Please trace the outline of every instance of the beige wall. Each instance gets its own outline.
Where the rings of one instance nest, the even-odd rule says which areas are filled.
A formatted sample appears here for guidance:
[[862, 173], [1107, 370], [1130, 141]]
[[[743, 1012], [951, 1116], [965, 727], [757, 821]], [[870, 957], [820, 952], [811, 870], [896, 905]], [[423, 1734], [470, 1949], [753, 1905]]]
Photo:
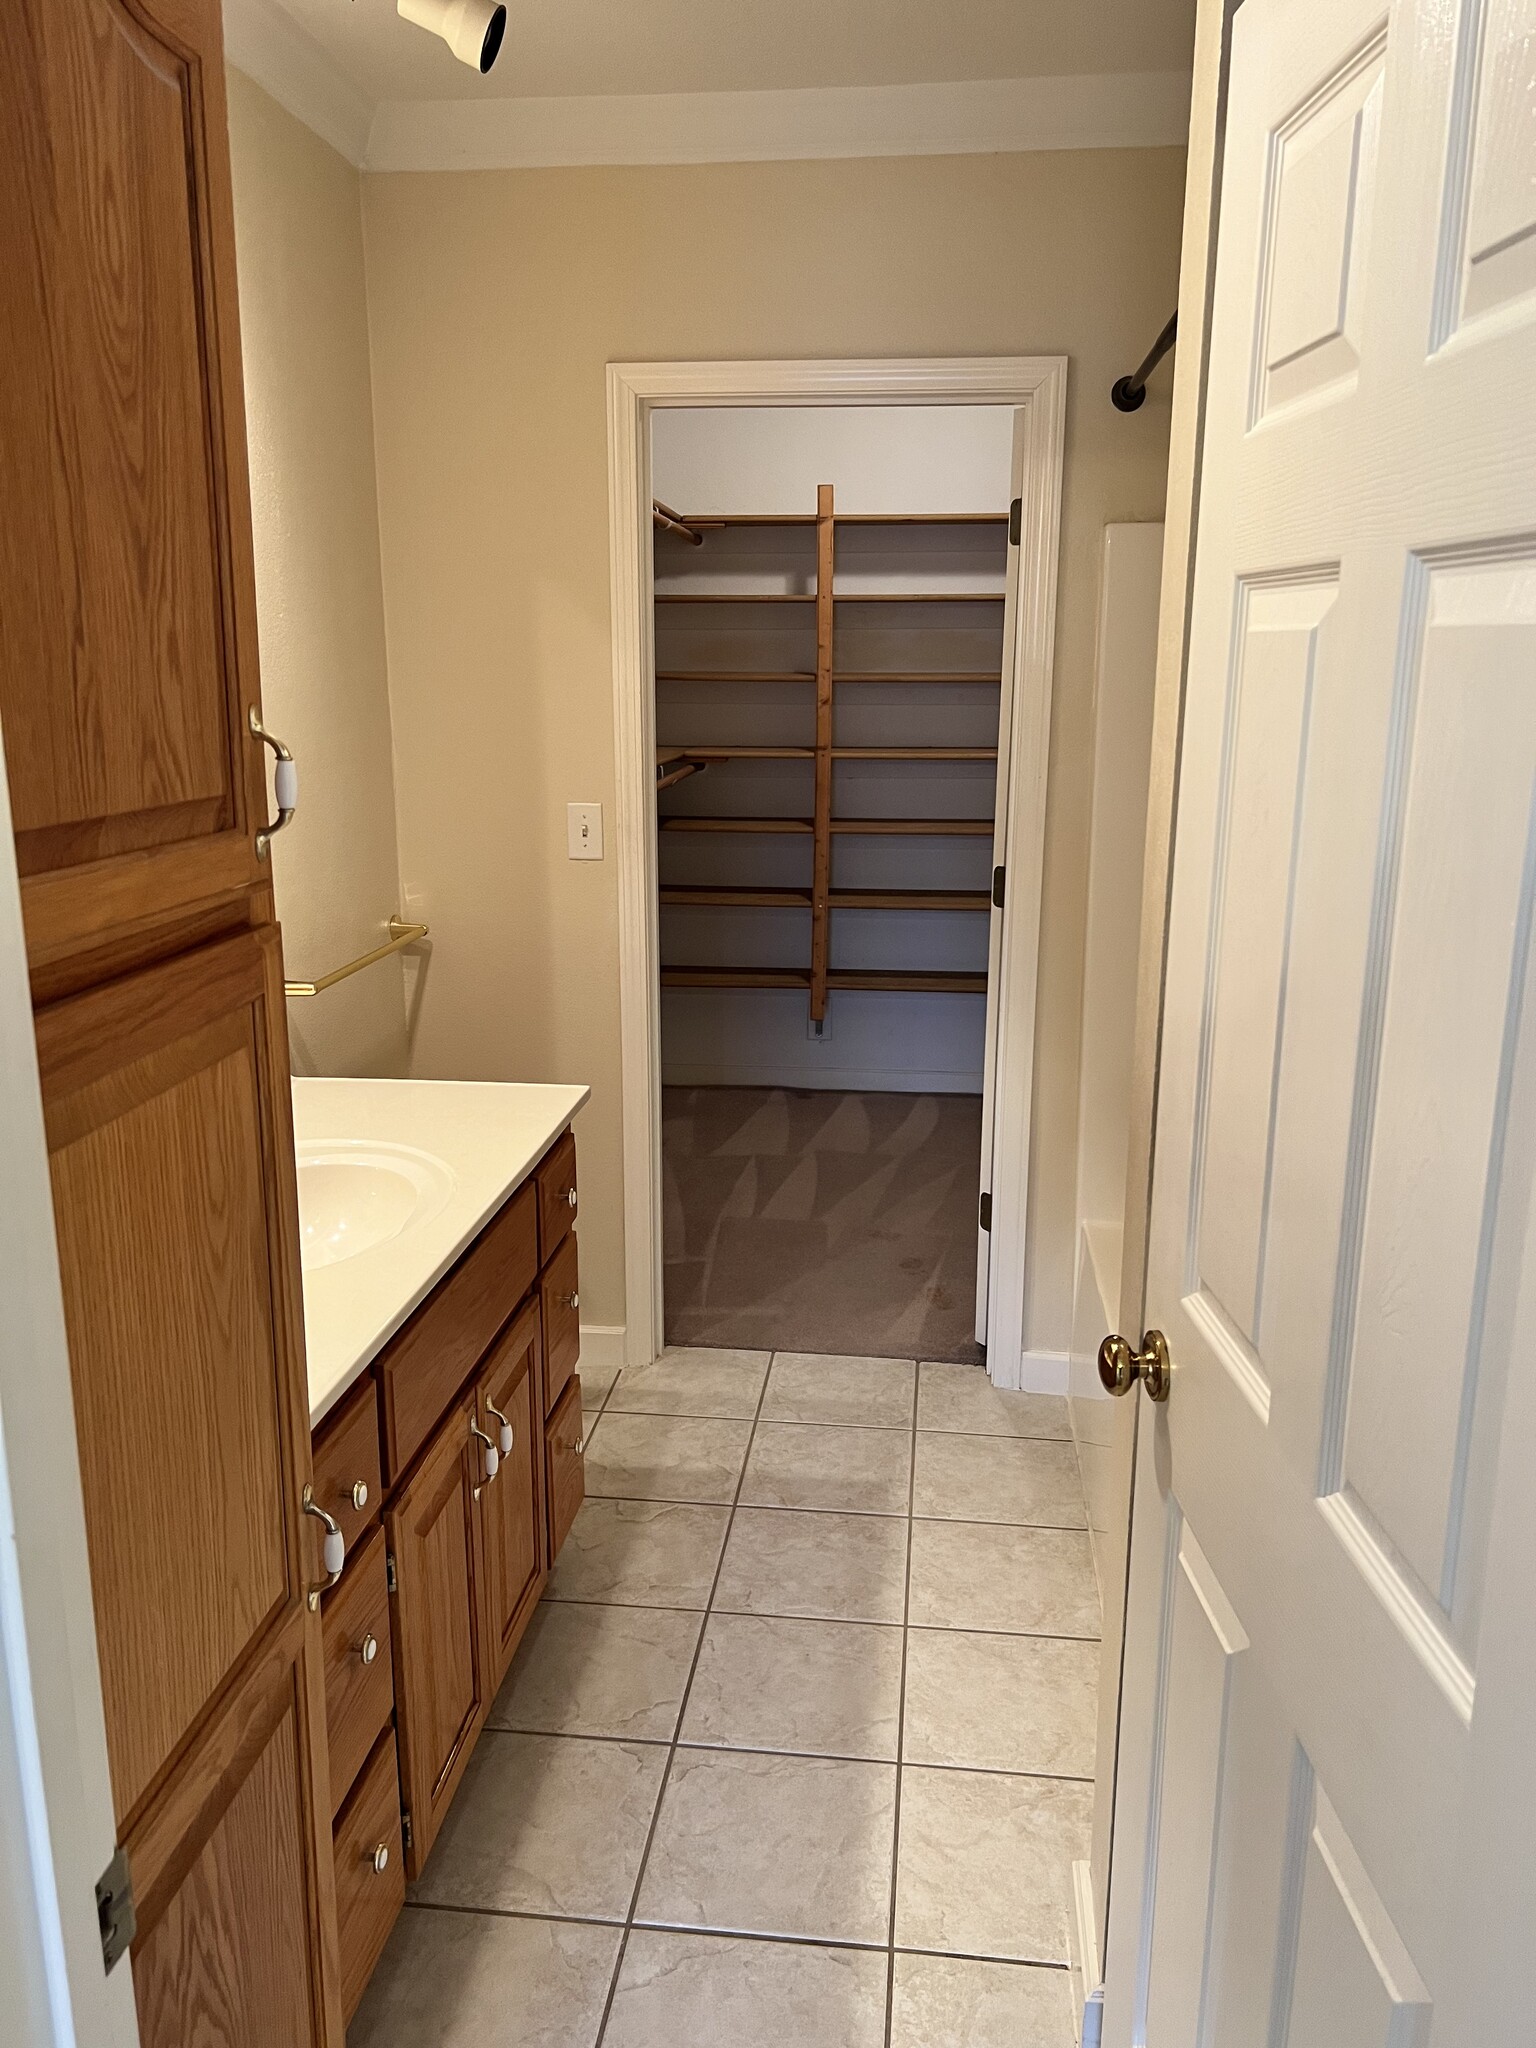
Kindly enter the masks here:
[[590, 1080], [595, 1099], [583, 1118], [584, 1318], [614, 1324], [623, 1318], [615, 866], [567, 862], [563, 806], [578, 797], [613, 802], [604, 365], [614, 359], [1067, 352], [1071, 373], [1040, 999], [1029, 1330], [1030, 1346], [1064, 1353], [1069, 1341], [1073, 1275], [1075, 1122], [1098, 565], [1105, 522], [1161, 517], [1169, 416], [1161, 390], [1133, 417], [1112, 410], [1107, 391], [1155, 336], [1176, 299], [1183, 153], [1162, 150], [621, 169], [375, 175], [364, 179], [377, 454], [397, 761], [401, 872], [439, 938], [422, 997], [414, 1072]]
[[1161, 327], [1176, 297], [1183, 154], [1162, 150], [683, 167], [368, 176], [364, 185], [380, 502], [397, 752], [402, 877], [421, 894], [439, 940], [423, 996], [415, 1072], [590, 1080], [595, 1100], [583, 1117], [584, 1316], [601, 1323], [623, 1319], [615, 867], [566, 861], [563, 810], [573, 798], [612, 799], [604, 365], [611, 359], [1066, 352], [1072, 360], [1044, 922], [1029, 1343], [1065, 1352], [1072, 1301], [1076, 1074], [1082, 964], [1095, 608], [1103, 524], [1161, 517], [1169, 413], [1161, 392], [1133, 417], [1114, 413], [1107, 392]]
[[[273, 847], [274, 884], [290, 976], [310, 979], [380, 942], [386, 920], [398, 907], [398, 870], [378, 527], [359, 173], [241, 73], [231, 70], [228, 87], [264, 713], [267, 725], [293, 748], [300, 770], [300, 809]], [[289, 1004], [292, 1054], [298, 1072], [400, 1075], [408, 1061], [403, 963], [396, 957], [312, 1000]]]

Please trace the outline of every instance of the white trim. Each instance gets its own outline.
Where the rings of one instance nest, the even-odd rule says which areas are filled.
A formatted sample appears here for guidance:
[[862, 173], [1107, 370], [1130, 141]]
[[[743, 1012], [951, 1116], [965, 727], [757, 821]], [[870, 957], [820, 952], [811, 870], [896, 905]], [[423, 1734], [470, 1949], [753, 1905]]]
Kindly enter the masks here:
[[1071, 1864], [1072, 1910], [1068, 1925], [1069, 1967], [1075, 2024], [1078, 2040], [1082, 2042], [1084, 2010], [1088, 1996], [1102, 1981], [1095, 1916], [1091, 1864], [1085, 1858]]
[[274, 0], [223, 0], [225, 60], [251, 78], [293, 115], [359, 168], [365, 161], [375, 109], [371, 102], [344, 74], [331, 58]]
[[[1019, 1390], [1039, 1394], [1066, 1396], [1069, 1392], [1070, 1355], [1065, 1352], [1026, 1350], [1019, 1355], [1017, 1381], [1011, 1383], [1000, 1376], [1000, 1370], [993, 1369], [991, 1376], [998, 1386], [1016, 1385]], [[988, 1357], [991, 1364], [992, 1354], [989, 1345]]]
[[818, 1067], [752, 1067], [729, 1065], [686, 1064], [670, 1066], [662, 1078], [664, 1087], [754, 1087], [808, 1091], [849, 1091], [890, 1093], [981, 1095], [983, 1083], [982, 1073], [950, 1070], [912, 1070]]
[[[1188, 73], [1169, 70], [872, 87], [534, 98], [489, 97], [382, 102], [375, 111], [365, 159], [369, 170], [405, 171], [827, 159], [1183, 145], [1191, 100]], [[226, 0], [244, 10], [264, 0]]]
[[625, 1325], [592, 1325], [583, 1323], [580, 1327], [580, 1369], [594, 1374], [616, 1375], [624, 1364]]
[[864, 361], [610, 364], [607, 372], [612, 656], [614, 697], [627, 1335], [628, 1363], [645, 1363], [662, 1348], [659, 1005], [654, 778], [654, 684], [649, 416], [659, 406], [934, 403], [1013, 405], [1026, 414], [1026, 450], [1010, 772], [1005, 795], [1009, 880], [1000, 954], [988, 1367], [997, 1385], [1037, 1385], [1027, 1374], [1049, 1372], [1048, 1392], [1066, 1391], [1066, 1354], [1023, 1354], [1025, 1269], [1038, 955], [1067, 369], [1064, 356]]
[[129, 1966], [103, 1976], [94, 1886], [113, 1854], [115, 1835], [73, 1404], [7, 784], [0, 756], [0, 1153], [6, 1165], [0, 1208], [0, 1298], [5, 1302], [6, 1334], [0, 1345], [0, 1985], [5, 1986], [6, 2039], [31, 2048], [136, 2048], [138, 2037]]

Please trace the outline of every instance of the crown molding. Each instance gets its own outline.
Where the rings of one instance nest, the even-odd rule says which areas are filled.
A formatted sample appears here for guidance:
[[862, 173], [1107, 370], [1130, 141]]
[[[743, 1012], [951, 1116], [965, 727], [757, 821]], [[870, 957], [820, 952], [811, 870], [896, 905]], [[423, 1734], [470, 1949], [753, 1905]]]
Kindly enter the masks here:
[[371, 102], [274, 0], [223, 0], [225, 60], [251, 78], [293, 115], [360, 169], [364, 164], [375, 110]]
[[370, 171], [474, 170], [597, 165], [640, 165], [991, 153], [1182, 145], [1187, 134], [1191, 79], [1182, 71], [1071, 76], [904, 86], [617, 96], [390, 101], [376, 108], [363, 164]]
[[1191, 80], [1186, 72], [1117, 73], [897, 86], [569, 97], [491, 97], [372, 103], [276, 0], [223, 0], [226, 57], [357, 167], [372, 171], [422, 171], [799, 160], [1183, 145], [1188, 125]]

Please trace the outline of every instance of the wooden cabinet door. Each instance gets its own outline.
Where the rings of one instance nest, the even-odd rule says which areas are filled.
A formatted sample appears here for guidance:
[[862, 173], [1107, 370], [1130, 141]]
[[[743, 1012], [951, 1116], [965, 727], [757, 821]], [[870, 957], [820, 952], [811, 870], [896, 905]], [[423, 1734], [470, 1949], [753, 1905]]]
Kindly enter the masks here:
[[0, 556], [0, 699], [29, 947], [34, 964], [120, 937], [123, 928], [242, 888], [264, 875], [252, 838], [264, 804], [264, 763], [246, 721], [257, 698], [255, 617], [219, 6], [216, 0], [7, 0], [0, 12], [0, 131], [6, 139], [0, 190], [0, 443], [7, 514]]
[[491, 1352], [478, 1381], [481, 1428], [499, 1445], [504, 1427], [512, 1432], [511, 1450], [502, 1453], [496, 1478], [482, 1488], [480, 1503], [485, 1566], [483, 1616], [490, 1692], [494, 1693], [506, 1671], [543, 1586], [543, 1488], [540, 1401], [540, 1322], [537, 1301], [530, 1300]]
[[395, 1575], [392, 1639], [402, 1787], [411, 1824], [406, 1873], [418, 1876], [461, 1776], [490, 1701], [481, 1619], [482, 1569], [479, 1500], [484, 1465], [473, 1431], [478, 1415], [473, 1391], [450, 1408], [415, 1471], [386, 1513], [385, 1524]]
[[[184, 1951], [189, 1944], [270, 1943], [269, 1962], [289, 1953], [291, 1925], [311, 1930], [305, 1969], [288, 1993], [310, 2017], [284, 2041], [333, 2041], [334, 1960], [323, 1955], [330, 1883], [320, 1631], [305, 1597], [316, 1563], [299, 1502], [311, 1459], [298, 1280], [298, 1233], [279, 943], [273, 928], [210, 945], [38, 1011], [36, 1023], [116, 1819], [132, 1865], [141, 1916], [134, 1978], [142, 2000], [152, 1979], [158, 2038], [255, 2041], [258, 2032], [199, 2033], [195, 2003], [208, 1993]], [[248, 1836], [261, 1835], [261, 1885], [238, 1869]], [[255, 1963], [227, 1995], [266, 1995]], [[181, 1954], [171, 1970], [137, 1958]], [[156, 1934], [162, 1913], [181, 1931]]]

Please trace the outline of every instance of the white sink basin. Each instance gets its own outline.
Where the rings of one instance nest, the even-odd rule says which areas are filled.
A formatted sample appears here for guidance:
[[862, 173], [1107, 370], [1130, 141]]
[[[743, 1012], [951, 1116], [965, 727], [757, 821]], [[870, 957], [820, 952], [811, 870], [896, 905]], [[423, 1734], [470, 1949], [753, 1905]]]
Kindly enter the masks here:
[[440, 1214], [453, 1192], [456, 1178], [444, 1160], [410, 1147], [365, 1140], [311, 1140], [298, 1143], [297, 1156], [302, 1265], [305, 1271], [335, 1265], [390, 1241]]

